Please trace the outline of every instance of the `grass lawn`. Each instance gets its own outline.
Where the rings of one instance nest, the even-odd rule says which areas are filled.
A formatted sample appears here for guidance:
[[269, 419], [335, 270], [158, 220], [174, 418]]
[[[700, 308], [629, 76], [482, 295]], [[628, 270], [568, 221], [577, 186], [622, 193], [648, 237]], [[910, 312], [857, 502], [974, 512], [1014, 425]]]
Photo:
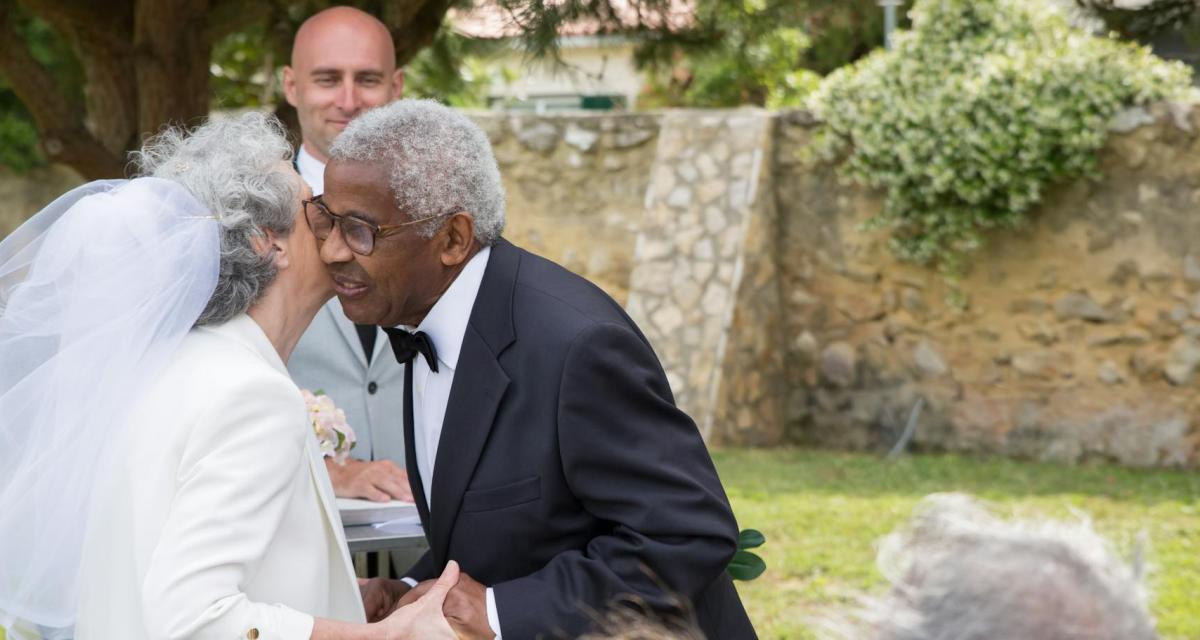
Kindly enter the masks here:
[[805, 618], [846, 604], [853, 593], [879, 588], [882, 583], [874, 567], [873, 541], [907, 520], [915, 504], [929, 492], [964, 491], [1000, 506], [1002, 513], [1026, 516], [1070, 517], [1081, 510], [1091, 515], [1098, 529], [1127, 552], [1139, 531], [1146, 530], [1151, 542], [1153, 607], [1163, 639], [1200, 639], [1200, 474], [1174, 471], [1138, 471], [1106, 466], [1067, 467], [999, 459], [944, 455], [909, 457], [890, 464], [870, 455], [798, 450], [749, 451], [731, 450], [713, 453], [741, 526], [763, 530], [768, 544], [757, 551], [768, 561], [768, 571], [756, 581], [737, 584], [762, 639], [809, 639]]
[[741, 527], [758, 529], [766, 534], [767, 544], [758, 550], [768, 563], [767, 573], [754, 581], [737, 586], [762, 639], [810, 639], [805, 618], [846, 604], [853, 593], [880, 588], [882, 581], [874, 567], [873, 541], [907, 520], [917, 502], [930, 492], [967, 491], [999, 507], [1001, 515], [1066, 518], [1081, 511], [1091, 515], [1097, 529], [1127, 553], [1139, 531], [1145, 530], [1150, 540], [1152, 606], [1161, 636], [1167, 639], [1200, 638], [1200, 475], [1177, 471], [1140, 471], [1108, 466], [1069, 467], [986, 458], [946, 455], [915, 456], [889, 463], [871, 455], [785, 449], [768, 451], [719, 450], [713, 454]]

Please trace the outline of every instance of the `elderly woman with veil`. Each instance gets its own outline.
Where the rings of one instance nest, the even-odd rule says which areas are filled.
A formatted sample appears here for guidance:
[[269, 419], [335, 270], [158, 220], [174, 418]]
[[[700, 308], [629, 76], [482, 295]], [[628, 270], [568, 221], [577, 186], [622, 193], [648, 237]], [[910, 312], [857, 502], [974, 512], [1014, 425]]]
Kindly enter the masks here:
[[333, 290], [300, 207], [307, 188], [286, 161], [291, 152], [278, 123], [268, 116], [251, 114], [209, 122], [189, 135], [170, 129], [149, 142], [137, 157], [142, 178], [90, 183], [65, 194], [0, 243], [0, 624], [12, 635], [93, 638], [453, 638], [440, 602], [458, 577], [450, 565], [431, 598], [387, 615], [386, 597], [364, 587], [368, 607], [382, 619], [367, 625], [361, 588], [353, 576], [333, 495], [300, 392], [288, 377], [284, 364], [301, 334]]

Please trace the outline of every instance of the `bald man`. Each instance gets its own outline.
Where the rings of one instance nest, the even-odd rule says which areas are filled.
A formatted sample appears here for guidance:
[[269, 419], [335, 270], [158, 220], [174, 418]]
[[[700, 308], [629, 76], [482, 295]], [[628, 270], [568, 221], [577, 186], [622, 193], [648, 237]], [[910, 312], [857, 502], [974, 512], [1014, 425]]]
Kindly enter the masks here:
[[[346, 318], [336, 297], [321, 310], [293, 352], [287, 367], [299, 386], [315, 391], [321, 390], [343, 409], [359, 440], [345, 466], [325, 460], [337, 496], [384, 501], [391, 499], [413, 500], [404, 465], [403, 412], [403, 371], [392, 355], [385, 335], [374, 325], [356, 325]], [[296, 168], [317, 196], [323, 192], [324, 170], [331, 142], [354, 117], [371, 108], [400, 97], [404, 71], [395, 67], [395, 49], [387, 26], [371, 15], [352, 7], [334, 7], [315, 14], [302, 25], [295, 36], [290, 66], [283, 68], [283, 85], [287, 101], [297, 109], [303, 142], [296, 157]]]

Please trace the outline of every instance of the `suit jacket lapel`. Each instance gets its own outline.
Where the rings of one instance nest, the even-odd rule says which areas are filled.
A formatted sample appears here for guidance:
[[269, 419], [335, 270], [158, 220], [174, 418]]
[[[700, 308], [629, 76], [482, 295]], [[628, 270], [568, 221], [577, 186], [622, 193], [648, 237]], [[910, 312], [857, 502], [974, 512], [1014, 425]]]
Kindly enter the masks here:
[[498, 362], [498, 355], [516, 339], [512, 319], [512, 300], [520, 258], [520, 251], [501, 238], [493, 247], [462, 344], [445, 415], [434, 468], [428, 536], [437, 566], [445, 565], [452, 532], [465, 492], [484, 449], [496, 414], [509, 383], [509, 378]]

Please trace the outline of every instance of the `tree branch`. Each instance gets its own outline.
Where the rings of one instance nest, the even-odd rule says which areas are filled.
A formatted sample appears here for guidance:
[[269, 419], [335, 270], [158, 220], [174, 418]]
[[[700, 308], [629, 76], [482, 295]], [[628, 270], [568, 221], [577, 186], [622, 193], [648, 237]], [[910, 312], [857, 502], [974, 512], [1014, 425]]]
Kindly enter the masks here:
[[401, 25], [391, 27], [393, 39], [396, 44], [396, 58], [397, 66], [401, 67], [405, 65], [423, 49], [434, 41], [443, 21], [445, 15], [453, 3], [453, 0], [426, 0], [419, 10], [413, 14], [412, 19]]
[[0, 5], [0, 70], [17, 96], [33, 116], [42, 146], [48, 160], [68, 164], [89, 179], [120, 177], [123, 172], [123, 161], [106, 149], [84, 126], [84, 107], [68, 99], [60, 90], [51, 76], [30, 53], [24, 40], [13, 27], [10, 5]]
[[93, 2], [86, 0], [19, 0], [28, 10], [51, 23], [65, 36], [72, 37], [75, 31], [84, 31], [97, 36], [105, 36], [112, 39], [128, 39], [132, 24], [133, 8], [133, 0], [107, 0], [103, 2]]
[[209, 43], [213, 43], [247, 25], [255, 22], [264, 20], [271, 16], [273, 9], [272, 3], [267, 0], [213, 0], [208, 10], [205, 37]]

